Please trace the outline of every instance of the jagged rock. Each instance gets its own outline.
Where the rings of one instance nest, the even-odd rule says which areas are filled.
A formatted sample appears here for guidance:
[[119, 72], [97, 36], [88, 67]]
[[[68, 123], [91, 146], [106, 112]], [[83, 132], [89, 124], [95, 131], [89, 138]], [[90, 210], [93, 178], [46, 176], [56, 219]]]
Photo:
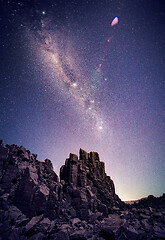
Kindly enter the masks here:
[[66, 160], [65, 165], [62, 166], [60, 170], [60, 177], [61, 181], [65, 181], [65, 184], [70, 184], [70, 188], [69, 192], [71, 196], [70, 202], [76, 210], [81, 219], [89, 219], [89, 213], [88, 208], [93, 212], [99, 211], [102, 212], [105, 217], [107, 217], [111, 207], [113, 207], [118, 201], [121, 206], [121, 201], [115, 193], [115, 190], [113, 182], [106, 174], [105, 171], [104, 163], [100, 161], [98, 153], [94, 152], [88, 153], [81, 149], [80, 150], [79, 158], [75, 155], [70, 153], [70, 157]]
[[69, 237], [66, 231], [60, 230], [62, 231], [60, 231], [57, 233], [51, 236], [53, 238], [51, 239], [58, 240], [69, 240]]
[[7, 217], [8, 216], [15, 221], [21, 216], [23, 217], [23, 215], [21, 211], [15, 206], [12, 205], [12, 207], [11, 205], [6, 213]]
[[38, 230], [43, 229], [41, 231], [44, 233], [49, 229], [51, 225], [51, 220], [50, 222], [49, 218], [45, 218], [38, 223], [40, 224], [37, 224], [37, 228]]
[[126, 235], [127, 239], [136, 240], [138, 239], [139, 234], [133, 227], [129, 226], [126, 230], [125, 232], [124, 230], [125, 237]]
[[16, 220], [16, 226], [19, 227], [24, 226], [29, 222], [29, 218], [23, 217], [23, 218]]
[[69, 224], [62, 224], [60, 228], [62, 231], [69, 232], [73, 229], [72, 228]]
[[71, 220], [72, 225], [78, 224], [82, 222], [81, 221], [79, 218], [75, 218]]
[[46, 164], [44, 165], [47, 165], [49, 171], [53, 171], [53, 165], [49, 159], [45, 159], [44, 163]]
[[143, 219], [149, 219], [151, 217], [149, 216], [144, 214], [140, 214], [139, 217]]
[[[139, 208], [140, 207], [144, 207], [142, 208], [146, 207], [148, 208], [148, 207], [157, 209], [161, 209], [163, 207], [164, 209], [165, 201], [165, 194], [164, 194], [160, 197], [155, 197], [152, 195], [150, 195], [146, 198], [140, 199], [137, 204]], [[136, 202], [135, 205], [136, 207]]]
[[155, 213], [151, 216], [154, 218], [161, 218], [162, 216], [163, 215], [159, 212], [153, 212]]
[[45, 237], [46, 236], [42, 233], [38, 233], [34, 235], [31, 237], [27, 239], [31, 240], [43, 240]]
[[154, 226], [154, 232], [157, 239], [165, 239], [165, 227], [161, 228], [163, 227], [158, 226]]
[[[15, 145], [8, 146], [7, 144], [5, 148], [1, 143], [0, 152], [0, 175], [1, 179], [0, 190], [0, 195], [9, 192], [10, 194], [10, 201], [20, 209], [23, 213], [29, 217], [35, 216], [37, 214], [50, 211], [52, 216], [57, 215], [57, 211], [54, 210], [54, 206], [51, 207], [51, 202], [52, 190], [58, 199], [58, 187], [60, 187], [57, 174], [53, 171], [53, 167], [51, 161], [47, 159], [43, 162], [40, 162], [36, 159], [37, 155], [29, 153], [31, 151], [26, 150], [23, 146], [19, 147]], [[0, 205], [3, 205], [3, 209], [5, 206], [5, 199], [0, 198]], [[56, 190], [54, 191], [54, 187]]]
[[85, 235], [87, 234], [85, 230], [79, 230], [77, 231], [76, 231], [70, 235], [70, 240], [87, 240], [86, 236]]
[[115, 193], [115, 188], [112, 179], [106, 175], [104, 163], [100, 161], [99, 154], [95, 152], [88, 153], [80, 149], [79, 159], [75, 154], [71, 154], [60, 170], [60, 182], [57, 175], [53, 170], [53, 166], [49, 158], [43, 162], [37, 161], [37, 154], [32, 154], [24, 146], [19, 147], [16, 145], [5, 145], [0, 140], [0, 240], [10, 239], [23, 240], [39, 240], [50, 239], [62, 240], [83, 239], [94, 240], [117, 239], [123, 240], [127, 239], [131, 240], [138, 239], [163, 239], [165, 235], [165, 230], [164, 226], [165, 220], [165, 193], [162, 197], [158, 198], [151, 195], [144, 199], [137, 201], [130, 206], [123, 203]]
[[0, 209], [5, 210], [7, 210], [9, 207], [8, 196], [9, 198], [9, 193], [6, 193], [1, 196], [0, 197]]
[[32, 228], [40, 221], [41, 221], [41, 220], [43, 217], [43, 215], [39, 215], [41, 216], [36, 216], [31, 219], [29, 223], [28, 221], [28, 224], [26, 226], [26, 232], [27, 232]]
[[66, 181], [64, 182], [69, 182], [73, 184], [73, 186], [77, 186], [77, 182], [78, 166], [78, 159], [77, 155], [73, 154], [70, 154], [70, 158], [66, 159], [65, 165], [60, 169], [60, 179]]
[[99, 212], [95, 212], [97, 213], [91, 213], [89, 217], [90, 221], [94, 222], [93, 221], [95, 222], [97, 220], [103, 218], [102, 215], [103, 217], [103, 213]]

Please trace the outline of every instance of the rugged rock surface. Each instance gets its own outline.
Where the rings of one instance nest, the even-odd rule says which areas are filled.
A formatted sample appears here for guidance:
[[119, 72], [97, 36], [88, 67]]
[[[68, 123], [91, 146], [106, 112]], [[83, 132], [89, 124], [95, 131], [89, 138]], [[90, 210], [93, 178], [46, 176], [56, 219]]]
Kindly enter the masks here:
[[115, 189], [114, 184], [110, 177], [106, 175], [105, 171], [104, 162], [100, 161], [98, 153], [94, 152], [88, 153], [81, 149], [80, 150], [80, 155], [79, 160], [77, 156], [78, 155], [70, 154], [70, 158], [66, 159], [65, 165], [62, 166], [60, 170], [60, 179], [65, 182], [66, 190], [72, 198], [68, 199], [71, 204], [75, 209], [81, 219], [88, 220], [89, 215], [90, 211], [93, 212], [102, 212], [104, 217], [108, 217], [108, 213], [112, 212], [112, 206], [118, 206], [122, 207], [123, 204], [119, 198], [115, 193]]
[[10, 145], [5, 145], [0, 140], [0, 240], [22, 240], [26, 239], [35, 240], [53, 239], [60, 240], [93, 240], [116, 239], [120, 240], [129, 239], [165, 239], [165, 195], [159, 198], [151, 196], [132, 205], [128, 205], [122, 202], [119, 197], [115, 194], [115, 188], [112, 179], [105, 174], [104, 163], [100, 161], [98, 153], [92, 152], [90, 154], [81, 149], [79, 158], [72, 153], [60, 170], [60, 180], [54, 171], [51, 161], [47, 159], [43, 162], [37, 161], [37, 154], [32, 154], [22, 146]]

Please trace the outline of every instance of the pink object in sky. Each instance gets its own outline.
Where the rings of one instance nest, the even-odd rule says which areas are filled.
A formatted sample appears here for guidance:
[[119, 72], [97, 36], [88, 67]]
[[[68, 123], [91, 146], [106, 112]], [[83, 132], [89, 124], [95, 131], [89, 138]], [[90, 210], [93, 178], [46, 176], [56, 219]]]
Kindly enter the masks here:
[[111, 25], [111, 27], [117, 24], [118, 22], [118, 17], [115, 17], [112, 22]]
[[102, 64], [99, 64], [99, 66], [100, 68]]
[[112, 36], [108, 38], [107, 41], [110, 42], [112, 38]]

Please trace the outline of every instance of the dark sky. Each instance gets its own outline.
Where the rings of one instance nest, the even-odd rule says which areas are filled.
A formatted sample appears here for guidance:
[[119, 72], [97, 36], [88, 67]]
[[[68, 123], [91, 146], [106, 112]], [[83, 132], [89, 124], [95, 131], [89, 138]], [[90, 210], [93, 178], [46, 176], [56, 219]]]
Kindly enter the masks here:
[[[87, 151], [95, 151], [99, 152], [101, 160], [105, 162], [107, 174], [111, 176], [115, 183], [117, 194], [124, 200], [137, 199], [152, 194], [158, 196], [165, 192], [164, 184], [165, 180], [165, 166], [164, 162], [165, 154], [165, 21], [165, 2], [158, 0], [119, 1], [115, 0], [90, 1], [58, 1], [52, 0], [46, 1], [7, 1], [1, 0], [0, 13], [0, 136], [6, 144], [12, 144], [23, 145], [32, 152], [38, 154], [38, 159], [42, 161], [46, 158], [52, 159], [56, 173], [71, 151], [77, 155], [80, 147]], [[118, 24], [111, 26], [112, 20], [118, 16]]]

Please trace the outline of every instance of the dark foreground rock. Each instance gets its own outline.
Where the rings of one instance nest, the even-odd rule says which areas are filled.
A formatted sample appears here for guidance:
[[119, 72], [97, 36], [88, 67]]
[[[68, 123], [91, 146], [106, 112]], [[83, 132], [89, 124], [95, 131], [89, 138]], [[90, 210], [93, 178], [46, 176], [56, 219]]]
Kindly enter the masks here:
[[32, 154], [22, 146], [10, 145], [4, 146], [2, 141], [0, 141], [0, 240], [25, 240], [23, 239], [36, 240], [52, 239], [61, 240], [104, 240], [116, 239], [121, 240], [130, 239], [165, 239], [165, 195], [159, 198], [151, 196], [132, 205], [128, 205], [121, 201], [119, 197], [115, 194], [115, 188], [112, 180], [105, 172], [104, 163], [100, 161], [98, 153], [94, 152], [88, 153], [81, 149], [79, 159], [75, 154], [70, 154], [70, 156], [60, 170], [60, 180], [54, 171], [51, 161], [47, 159], [43, 162], [37, 161], [37, 154]]

